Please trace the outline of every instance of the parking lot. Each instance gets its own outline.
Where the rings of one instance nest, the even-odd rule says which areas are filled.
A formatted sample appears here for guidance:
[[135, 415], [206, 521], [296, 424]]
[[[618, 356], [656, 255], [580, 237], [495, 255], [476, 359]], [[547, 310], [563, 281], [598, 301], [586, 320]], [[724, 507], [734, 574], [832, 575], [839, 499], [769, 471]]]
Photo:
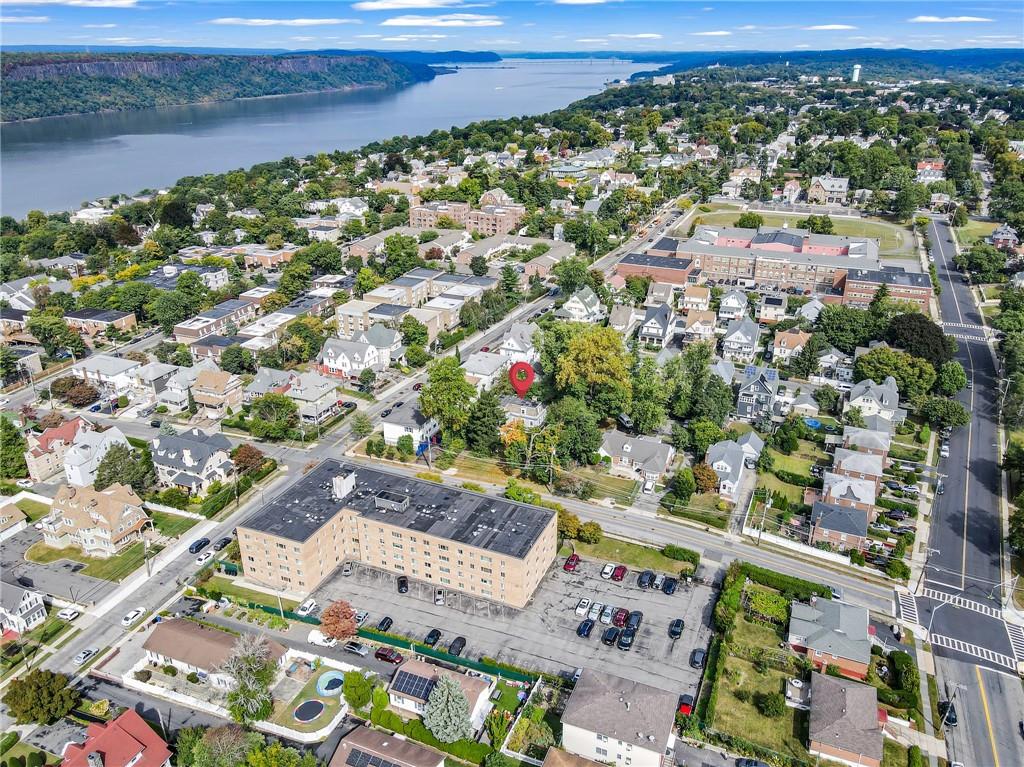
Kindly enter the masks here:
[[[637, 587], [637, 572], [631, 571], [621, 583], [602, 579], [599, 572], [605, 563], [584, 560], [575, 573], [565, 573], [557, 561], [525, 610], [517, 610], [456, 592], [446, 592], [446, 605], [433, 604], [434, 584], [411, 580], [407, 594], [397, 594], [396, 576], [354, 563], [352, 576], [336, 576], [318, 590], [314, 597], [323, 606], [341, 598], [350, 602], [356, 610], [366, 610], [371, 614], [365, 626], [372, 629], [385, 614], [395, 622], [389, 630], [421, 641], [432, 627], [443, 632], [438, 647], [445, 649], [457, 635], [468, 640], [463, 656], [475, 658], [486, 656], [526, 668], [562, 675], [576, 668], [602, 668], [611, 661], [617, 674], [665, 689], [694, 692], [701, 674], [689, 666], [690, 652], [697, 647], [706, 648], [710, 638], [711, 588], [701, 585], [686, 586], [683, 582], [673, 596]], [[606, 626], [598, 622], [589, 639], [578, 638], [575, 631], [582, 619], [574, 610], [581, 598], [643, 612], [643, 623], [630, 652], [603, 645], [600, 636]], [[686, 625], [680, 639], [669, 638], [668, 623], [677, 618], [682, 618]]]

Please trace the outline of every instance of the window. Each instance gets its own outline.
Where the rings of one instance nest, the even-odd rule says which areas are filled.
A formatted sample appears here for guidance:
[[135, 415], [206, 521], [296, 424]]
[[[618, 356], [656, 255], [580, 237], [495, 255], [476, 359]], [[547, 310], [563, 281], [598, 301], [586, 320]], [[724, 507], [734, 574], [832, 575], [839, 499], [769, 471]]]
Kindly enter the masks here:
[[596, 748], [596, 752], [598, 756], [607, 757], [608, 753], [606, 749], [600, 748]]

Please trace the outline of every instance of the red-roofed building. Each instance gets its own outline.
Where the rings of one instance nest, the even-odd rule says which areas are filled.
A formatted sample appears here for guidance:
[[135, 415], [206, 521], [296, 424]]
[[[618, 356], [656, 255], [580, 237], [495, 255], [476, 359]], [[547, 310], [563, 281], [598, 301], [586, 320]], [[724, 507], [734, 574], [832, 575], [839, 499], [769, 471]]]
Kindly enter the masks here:
[[129, 709], [108, 724], [90, 724], [86, 731], [86, 741], [81, 744], [70, 743], [65, 749], [61, 767], [170, 767], [170, 751], [165, 743], [134, 710]]
[[41, 482], [55, 474], [64, 472], [64, 457], [80, 430], [91, 430], [94, 425], [80, 417], [63, 422], [60, 426], [47, 429], [38, 435], [30, 433], [27, 438], [28, 449], [24, 454], [30, 477], [34, 482]]

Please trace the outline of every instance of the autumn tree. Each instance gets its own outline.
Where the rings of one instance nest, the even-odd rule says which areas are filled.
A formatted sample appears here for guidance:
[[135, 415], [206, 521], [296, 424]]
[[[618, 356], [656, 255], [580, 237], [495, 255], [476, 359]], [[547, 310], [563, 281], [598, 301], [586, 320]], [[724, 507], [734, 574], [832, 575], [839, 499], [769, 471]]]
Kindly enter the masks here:
[[237, 448], [232, 457], [233, 462], [238, 472], [243, 473], [261, 468], [265, 460], [265, 456], [263, 452], [252, 444], [244, 443]]
[[715, 491], [718, 486], [718, 476], [712, 467], [706, 463], [700, 463], [693, 467], [693, 474], [697, 489], [701, 493], [705, 493]]
[[621, 335], [612, 328], [590, 325], [569, 339], [564, 352], [557, 363], [556, 384], [563, 394], [570, 394], [586, 401], [602, 417], [615, 417], [629, 408], [632, 395], [629, 359], [624, 347]]
[[331, 603], [321, 614], [320, 618], [321, 624], [321, 631], [326, 635], [341, 641], [349, 639], [357, 633], [357, 627], [355, 617], [355, 612], [348, 602], [340, 600]]

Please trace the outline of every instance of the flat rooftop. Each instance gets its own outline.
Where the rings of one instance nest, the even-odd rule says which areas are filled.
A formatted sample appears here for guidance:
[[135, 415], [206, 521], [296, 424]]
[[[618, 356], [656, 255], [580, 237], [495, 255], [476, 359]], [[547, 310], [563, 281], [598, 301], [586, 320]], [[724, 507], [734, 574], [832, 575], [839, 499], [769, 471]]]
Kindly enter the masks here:
[[[307, 540], [343, 507], [357, 511], [365, 520], [381, 522], [519, 559], [525, 557], [548, 524], [555, 512], [521, 503], [458, 489], [333, 459], [326, 459], [241, 523], [240, 527], [282, 537], [299, 542]], [[354, 489], [343, 499], [333, 498], [333, 479], [338, 476], [346, 476], [353, 472], [356, 476]], [[408, 499], [408, 506], [402, 511], [395, 510], [396, 498]], [[385, 505], [379, 507], [378, 496]]]

